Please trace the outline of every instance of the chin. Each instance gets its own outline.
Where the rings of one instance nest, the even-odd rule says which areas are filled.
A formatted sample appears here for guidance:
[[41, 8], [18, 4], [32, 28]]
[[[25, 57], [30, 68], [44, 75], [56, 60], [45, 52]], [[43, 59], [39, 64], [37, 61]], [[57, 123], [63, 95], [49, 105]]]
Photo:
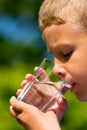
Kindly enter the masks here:
[[81, 96], [80, 94], [80, 97], [77, 93], [76, 95], [77, 99], [82, 102], [86, 102], [87, 100], [87, 96], [85, 97], [86, 96]]

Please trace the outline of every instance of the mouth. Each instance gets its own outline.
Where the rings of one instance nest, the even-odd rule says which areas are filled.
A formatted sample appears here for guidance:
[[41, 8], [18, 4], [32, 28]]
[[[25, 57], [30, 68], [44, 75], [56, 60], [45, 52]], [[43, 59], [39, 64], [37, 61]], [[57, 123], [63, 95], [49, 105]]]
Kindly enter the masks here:
[[64, 80], [65, 83], [70, 85], [71, 87], [70, 88], [70, 92], [76, 93], [77, 89], [75, 88], [77, 88], [77, 84], [75, 80], [73, 78], [72, 80], [70, 79], [68, 80]]
[[73, 92], [75, 92], [76, 84], [77, 83], [72, 83], [70, 84], [71, 86], [70, 91]]

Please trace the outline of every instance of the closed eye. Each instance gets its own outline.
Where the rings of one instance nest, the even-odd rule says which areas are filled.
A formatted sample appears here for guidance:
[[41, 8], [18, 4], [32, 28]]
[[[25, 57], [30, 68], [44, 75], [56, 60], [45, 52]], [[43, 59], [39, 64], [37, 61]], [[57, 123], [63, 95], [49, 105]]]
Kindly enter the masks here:
[[70, 56], [72, 52], [70, 52], [66, 54], [63, 54], [64, 57], [69, 57]]
[[62, 57], [66, 60], [68, 60], [71, 56], [73, 52], [72, 50], [71, 52], [65, 53], [67, 54], [62, 54]]
[[69, 45], [65, 44], [61, 44], [59, 47], [59, 44], [57, 48], [57, 45], [55, 48], [51, 48], [50, 47], [49, 52], [54, 55], [54, 57], [58, 59], [62, 62], [67, 62], [71, 57], [75, 49], [75, 47], [71, 45], [67, 44]]

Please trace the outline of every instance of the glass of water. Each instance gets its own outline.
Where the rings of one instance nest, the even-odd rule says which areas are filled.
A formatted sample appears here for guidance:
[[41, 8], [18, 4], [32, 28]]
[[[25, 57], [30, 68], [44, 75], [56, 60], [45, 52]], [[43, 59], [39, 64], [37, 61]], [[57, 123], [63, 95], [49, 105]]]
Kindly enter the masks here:
[[[59, 96], [63, 96], [70, 88], [71, 86], [68, 84], [66, 84], [53, 74], [53, 68], [54, 64], [53, 60], [51, 60], [47, 58], [45, 58], [41, 63], [38, 68], [37, 71], [35, 71], [34, 75], [35, 77], [32, 81], [25, 85], [25, 86], [22, 91], [17, 98], [17, 99], [27, 103], [35, 106], [41, 110], [41, 111], [46, 112], [56, 101], [58, 97], [59, 99]], [[39, 80], [34, 80], [37, 78]]]

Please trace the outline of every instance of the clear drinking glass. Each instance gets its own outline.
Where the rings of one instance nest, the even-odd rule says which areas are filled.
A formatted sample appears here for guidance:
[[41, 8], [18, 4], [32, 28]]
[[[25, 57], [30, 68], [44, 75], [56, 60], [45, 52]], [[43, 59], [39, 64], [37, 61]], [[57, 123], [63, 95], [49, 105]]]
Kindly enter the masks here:
[[[47, 59], [49, 58], [44, 58], [44, 59], [39, 66], [39, 67], [35, 73], [34, 74], [35, 78], [30, 82], [26, 85], [25, 86], [22, 91], [17, 98], [17, 99], [25, 102], [29, 104], [33, 105], [37, 107], [42, 111], [45, 112], [56, 102], [57, 98], [59, 98], [59, 96], [63, 96], [70, 88], [71, 86], [68, 84], [66, 84], [53, 74], [53, 68], [54, 64], [53, 60]], [[37, 78], [38, 80], [35, 79]]]

